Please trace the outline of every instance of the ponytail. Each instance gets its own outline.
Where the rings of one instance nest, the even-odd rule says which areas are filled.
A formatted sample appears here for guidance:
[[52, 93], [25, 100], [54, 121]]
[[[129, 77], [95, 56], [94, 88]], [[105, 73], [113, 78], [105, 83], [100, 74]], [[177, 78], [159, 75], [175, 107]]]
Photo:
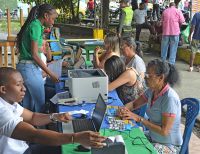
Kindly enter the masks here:
[[37, 18], [38, 10], [39, 6], [34, 6], [31, 10], [24, 24], [21, 28], [18, 34], [17, 33], [16, 43], [16, 47], [18, 50], [19, 52], [20, 45], [22, 41], [22, 38], [24, 33], [27, 28], [27, 27], [33, 20]]
[[169, 73], [166, 79], [166, 80], [172, 87], [176, 84], [179, 83], [179, 77], [180, 79], [179, 74], [175, 66], [169, 63], [168, 62], [169, 69]]
[[43, 5], [34, 6], [31, 10], [29, 14], [27, 19], [26, 20], [24, 24], [21, 28], [18, 34], [17, 35], [16, 42], [16, 46], [18, 50], [18, 52], [22, 41], [22, 39], [23, 35], [27, 28], [30, 23], [35, 19], [40, 18], [44, 18], [44, 14], [47, 13], [49, 13], [50, 14], [52, 10], [56, 9], [55, 8], [49, 4], [41, 4]]
[[164, 78], [165, 83], [171, 84], [169, 85], [172, 86], [172, 87], [179, 82], [179, 74], [175, 66], [167, 62], [163, 61], [159, 60], [161, 59], [156, 59], [151, 61], [150, 61], [147, 66], [147, 68], [154, 67], [155, 69], [155, 73], [158, 75], [164, 75], [165, 80]]

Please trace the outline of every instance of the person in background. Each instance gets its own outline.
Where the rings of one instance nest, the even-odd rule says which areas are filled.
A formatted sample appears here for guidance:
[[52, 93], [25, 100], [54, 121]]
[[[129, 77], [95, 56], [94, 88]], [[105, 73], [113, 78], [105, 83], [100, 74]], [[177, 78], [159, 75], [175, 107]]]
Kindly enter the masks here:
[[121, 52], [123, 56], [121, 57], [122, 59], [125, 63], [126, 67], [130, 68], [131, 67], [135, 68], [136, 70], [144, 80], [145, 71], [146, 73], [146, 68], [145, 64], [143, 60], [140, 56], [137, 55], [136, 50], [136, 44], [133, 38], [131, 37], [125, 37], [122, 39], [121, 46]]
[[139, 39], [142, 27], [143, 28], [148, 28], [149, 30], [150, 26], [147, 21], [147, 10], [145, 10], [145, 3], [140, 3], [139, 5], [139, 9], [136, 9], [134, 13], [134, 17], [136, 24], [136, 36], [135, 40], [138, 41], [139, 41]]
[[[129, 103], [124, 107], [120, 108], [118, 112], [120, 117], [123, 119], [132, 119], [140, 123], [149, 129], [147, 136], [154, 146], [158, 153], [169, 153], [178, 154], [180, 150], [182, 143], [182, 136], [180, 128], [181, 120], [181, 104], [180, 99], [178, 95], [172, 87], [179, 81], [179, 75], [174, 65], [158, 59], [156, 59], [149, 62], [147, 66], [146, 83], [148, 87], [144, 94], [134, 101]], [[149, 118], [149, 121], [133, 113], [132, 111], [139, 108], [147, 102], [147, 108], [146, 113]]]
[[189, 2], [190, 1], [186, 0], [184, 2], [184, 10], [188, 11], [189, 9]]
[[185, 21], [185, 20], [181, 11], [177, 9], [174, 2], [170, 2], [170, 7], [165, 10], [164, 11], [162, 14], [162, 20], [161, 18], [162, 26], [162, 33], [161, 50], [161, 57], [163, 61], [166, 61], [168, 52], [168, 48], [170, 45], [170, 52], [169, 59], [169, 63], [174, 64], [175, 64], [177, 50], [179, 41], [180, 27]]
[[[0, 70], [0, 120], [1, 118], [0, 125], [1, 130], [0, 133], [0, 154], [27, 154], [50, 153], [55, 150], [55, 146], [72, 143], [79, 143], [85, 146], [96, 147], [102, 147], [103, 145], [101, 142], [106, 138], [99, 136], [99, 134], [95, 132], [88, 131], [77, 133], [68, 134], [64, 133], [59, 133], [54, 131], [41, 129], [37, 129], [33, 126], [40, 126], [45, 125], [49, 123], [57, 121], [62, 122], [67, 122], [71, 120], [71, 116], [67, 113], [61, 113], [45, 114], [33, 112], [20, 106], [17, 102], [21, 102], [25, 94], [26, 89], [23, 84], [24, 83], [23, 79], [21, 75], [18, 71], [13, 68], [9, 67], [1, 67]], [[28, 146], [27, 142], [32, 143], [39, 143], [37, 144], [31, 144]], [[44, 146], [48, 144], [50, 146]]]
[[[116, 34], [112, 33], [110, 33], [106, 35], [104, 41], [104, 50], [99, 47], [96, 48], [94, 52], [94, 67], [97, 68], [102, 68], [102, 69], [104, 68], [104, 64], [107, 59], [114, 55], [119, 56], [120, 56], [119, 42], [119, 38]], [[100, 56], [98, 55], [101, 54]]]
[[120, 0], [120, 4], [121, 12], [119, 22], [118, 34], [120, 38], [123, 37], [121, 38], [125, 37], [133, 35], [132, 34], [132, 24], [131, 26], [133, 17], [133, 11], [131, 7], [130, 5], [129, 7], [129, 0]]
[[153, 43], [159, 43], [160, 45], [162, 38], [162, 28], [161, 21], [152, 21], [151, 24], [150, 28], [151, 30], [150, 31], [149, 42], [148, 42], [151, 47], [152, 42]]
[[[190, 43], [191, 41], [191, 47], [190, 62], [189, 71], [192, 72], [193, 70], [193, 65], [196, 53], [199, 52], [200, 52], [199, 45], [200, 47], [200, 12], [199, 12], [195, 13], [195, 14], [192, 19], [190, 31], [190, 33], [188, 39]], [[197, 67], [197, 68], [200, 73], [200, 66]]]
[[[120, 57], [116, 56], [112, 56], [105, 62], [105, 66], [104, 69], [109, 79], [109, 83], [108, 87], [109, 91], [116, 89], [118, 95], [124, 105], [130, 102], [130, 101], [134, 101], [136, 99], [141, 95], [142, 95], [145, 90], [146, 86], [145, 85], [144, 80], [138, 72], [133, 67], [129, 68], [126, 68], [125, 64]], [[135, 113], [139, 114], [140, 110], [139, 108]]]
[[55, 20], [57, 16], [57, 12], [56, 11], [51, 5], [47, 4], [41, 4], [43, 5], [33, 7], [30, 12], [28, 17], [26, 21], [17, 35], [17, 48], [20, 54], [19, 57], [19, 62], [17, 65], [17, 70], [19, 70], [23, 77], [26, 89], [26, 93], [24, 98], [22, 102], [23, 107], [24, 107], [32, 111], [41, 112], [43, 111], [44, 106], [45, 102], [44, 85], [41, 68], [47, 75], [49, 75], [54, 82], [59, 82], [58, 78], [54, 73], [49, 70], [45, 64], [41, 59], [40, 54], [41, 53], [40, 48], [42, 47], [43, 37], [43, 26], [47, 27], [51, 27], [54, 23], [54, 19]]
[[155, 19], [159, 20], [160, 18], [160, 13], [159, 0], [153, 0], [153, 20], [157, 20]]
[[90, 13], [89, 18], [94, 18], [94, 0], [89, 0], [87, 4], [87, 8], [89, 12]]
[[138, 9], [138, 1], [136, 0], [132, 0], [131, 3], [132, 9], [133, 11], [137, 9]]

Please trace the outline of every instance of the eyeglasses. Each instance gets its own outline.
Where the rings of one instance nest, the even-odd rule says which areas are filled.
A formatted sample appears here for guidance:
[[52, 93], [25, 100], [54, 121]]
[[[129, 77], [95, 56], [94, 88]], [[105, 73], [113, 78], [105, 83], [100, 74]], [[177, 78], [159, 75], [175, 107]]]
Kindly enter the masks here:
[[146, 79], [153, 77], [154, 76], [158, 76], [158, 74], [151, 74], [145, 73], [145, 78], [148, 78]]
[[126, 43], [122, 43], [120, 46], [121, 50], [122, 49], [126, 47], [129, 47]]

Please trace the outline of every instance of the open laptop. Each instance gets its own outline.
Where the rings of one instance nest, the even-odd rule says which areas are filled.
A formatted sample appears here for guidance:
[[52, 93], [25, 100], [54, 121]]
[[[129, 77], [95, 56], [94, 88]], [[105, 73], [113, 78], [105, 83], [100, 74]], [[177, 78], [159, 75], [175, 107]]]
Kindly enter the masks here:
[[105, 115], [106, 111], [106, 106], [105, 102], [102, 97], [100, 93], [99, 95], [95, 106], [94, 112], [93, 110], [92, 118], [90, 119], [75, 119], [67, 123], [62, 123], [63, 134], [64, 133], [71, 133], [76, 132], [87, 131], [89, 130], [97, 132], [99, 131]]

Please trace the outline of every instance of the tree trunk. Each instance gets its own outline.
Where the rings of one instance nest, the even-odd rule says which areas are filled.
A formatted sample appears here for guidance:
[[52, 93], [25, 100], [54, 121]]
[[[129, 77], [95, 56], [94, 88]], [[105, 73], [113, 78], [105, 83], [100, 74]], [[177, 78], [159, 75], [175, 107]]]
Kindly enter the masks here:
[[103, 8], [102, 13], [102, 18], [103, 28], [108, 29], [109, 23], [109, 0], [102, 0], [102, 10]]
[[178, 7], [178, 5], [181, 0], [176, 0], [174, 1], [177, 7]]

